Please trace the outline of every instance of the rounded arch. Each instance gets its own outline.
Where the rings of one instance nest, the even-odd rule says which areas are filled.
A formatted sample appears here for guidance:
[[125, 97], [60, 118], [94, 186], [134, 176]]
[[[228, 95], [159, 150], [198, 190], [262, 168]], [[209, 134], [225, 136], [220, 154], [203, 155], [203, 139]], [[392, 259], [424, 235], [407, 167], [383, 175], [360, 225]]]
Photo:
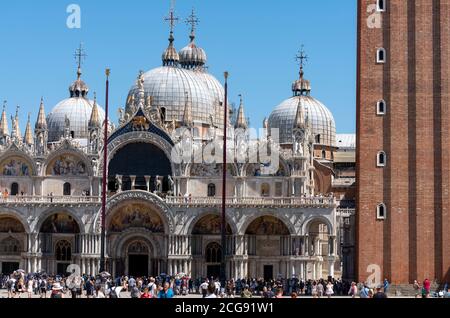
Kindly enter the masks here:
[[[185, 234], [189, 235], [193, 234], [195, 229], [197, 225], [201, 224], [204, 221], [208, 219], [208, 217], [214, 217], [216, 220], [219, 219], [219, 226], [220, 224], [221, 218], [221, 214], [217, 211], [212, 211], [214, 212], [208, 211], [210, 212], [201, 213], [198, 215], [188, 223]], [[227, 231], [227, 234], [234, 234], [238, 233], [238, 230], [236, 225], [231, 218], [228, 215], [226, 216], [227, 228], [229, 227], [229, 231]], [[220, 235], [220, 229], [219, 227], [219, 231], [218, 235]]]
[[[154, 194], [145, 191], [135, 190], [133, 191], [127, 191], [119, 193], [109, 199], [106, 208], [106, 222], [108, 227], [108, 221], [110, 221], [112, 216], [117, 209], [130, 202], [138, 202], [149, 205], [153, 208], [152, 211], [158, 214], [162, 218], [164, 227], [164, 233], [169, 233], [174, 231], [174, 216], [172, 211], [162, 199]], [[95, 218], [93, 231], [96, 233], [100, 233], [101, 227], [100, 220], [101, 222], [101, 208]]]
[[112, 246], [112, 249], [109, 254], [116, 258], [124, 258], [128, 252], [131, 245], [136, 242], [143, 242], [147, 246], [149, 253], [150, 257], [160, 257], [163, 255], [163, 251], [157, 240], [151, 238], [152, 233], [144, 229], [128, 229], [121, 234]]
[[22, 242], [18, 239], [14, 237], [10, 236], [0, 240], [0, 255], [9, 256], [19, 256], [24, 251], [24, 247]]
[[108, 171], [109, 177], [113, 177], [117, 175], [128, 176], [154, 176], [158, 175], [164, 177], [173, 175], [172, 165], [169, 157], [165, 154], [163, 150], [151, 143], [143, 142], [130, 142], [118, 149], [108, 164]]
[[83, 152], [69, 145], [61, 148], [56, 151], [49, 156], [44, 163], [42, 171], [42, 176], [93, 176], [94, 174], [93, 168], [89, 160]]
[[1, 208], [0, 213], [0, 229], [2, 224], [6, 224], [5, 223], [1, 221], [2, 218], [9, 218], [18, 221], [23, 228], [25, 233], [31, 233], [31, 230], [29, 222], [17, 211], [9, 208], [7, 209]]
[[0, 156], [0, 175], [4, 176], [19, 177], [23, 177], [36, 176], [38, 171], [36, 164], [28, 154], [21, 151], [11, 149], [7, 151]]
[[[138, 132], [132, 132], [126, 133], [115, 138], [108, 143], [108, 163], [110, 163], [121, 149], [130, 144], [137, 143], [145, 143], [150, 144], [160, 149], [165, 155], [168, 159], [171, 165], [172, 175], [176, 175], [178, 171], [177, 167], [171, 159], [173, 151], [177, 151], [176, 147], [175, 147], [166, 140], [156, 134], [149, 132], [142, 131]], [[100, 170], [103, 165], [103, 160], [100, 163]]]
[[303, 222], [302, 229], [302, 233], [304, 234], [308, 234], [312, 225], [320, 223], [320, 224], [324, 224], [327, 226], [328, 230], [328, 235], [334, 235], [335, 231], [335, 228], [332, 223], [328, 218], [321, 216], [311, 216], [311, 217], [307, 219]]
[[290, 235], [295, 233], [295, 229], [289, 220], [274, 214], [265, 214], [263, 215], [255, 216], [247, 221], [242, 227], [243, 231], [246, 235]]
[[[40, 233], [41, 233], [43, 229], [48, 230], [53, 230], [49, 233], [62, 233], [60, 232], [54, 232], [55, 226], [57, 231], [61, 230], [65, 232], [69, 231], [70, 234], [84, 234], [85, 232], [84, 223], [75, 212], [66, 208], [62, 209], [54, 208], [43, 213], [40, 217], [36, 225], [35, 230]], [[42, 228], [45, 224], [46, 228]]]

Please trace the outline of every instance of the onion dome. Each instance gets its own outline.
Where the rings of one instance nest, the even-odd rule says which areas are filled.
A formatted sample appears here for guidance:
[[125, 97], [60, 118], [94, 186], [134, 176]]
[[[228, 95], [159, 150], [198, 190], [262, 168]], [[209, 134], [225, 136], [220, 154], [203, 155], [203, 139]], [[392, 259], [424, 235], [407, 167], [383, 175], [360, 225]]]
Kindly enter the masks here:
[[237, 129], [247, 129], [248, 127], [247, 121], [245, 115], [244, 109], [243, 98], [241, 94], [240, 97], [240, 105], [239, 107], [235, 125], [236, 130]]
[[28, 116], [27, 126], [26, 127], [24, 139], [24, 143], [29, 146], [34, 144], [34, 139], [32, 131], [30, 116], [30, 113]]
[[202, 69], [207, 61], [207, 57], [205, 51], [201, 48], [196, 46], [195, 41], [195, 31], [197, 24], [198, 26], [199, 21], [193, 8], [192, 13], [186, 21], [186, 23], [191, 25], [190, 43], [179, 52], [180, 59], [180, 63], [183, 68], [191, 69], [195, 69], [197, 68]]
[[5, 136], [9, 135], [8, 122], [7, 120], [6, 107], [7, 102], [5, 101], [4, 101], [2, 114], [0, 120], [0, 134], [1, 136]]
[[170, 34], [169, 41], [169, 45], [167, 49], [164, 52], [162, 56], [163, 66], [176, 66], [179, 62], [180, 59], [176, 49], [175, 48], [173, 43], [174, 41], [173, 31], [171, 31]]
[[81, 80], [81, 76], [82, 74], [81, 69], [82, 68], [78, 67], [77, 76], [77, 80], [69, 87], [70, 97], [86, 97], [89, 91], [89, 88], [84, 81]]
[[45, 114], [44, 103], [43, 98], [41, 98], [40, 106], [37, 119], [35, 126], [35, 130], [47, 130], [47, 123]]

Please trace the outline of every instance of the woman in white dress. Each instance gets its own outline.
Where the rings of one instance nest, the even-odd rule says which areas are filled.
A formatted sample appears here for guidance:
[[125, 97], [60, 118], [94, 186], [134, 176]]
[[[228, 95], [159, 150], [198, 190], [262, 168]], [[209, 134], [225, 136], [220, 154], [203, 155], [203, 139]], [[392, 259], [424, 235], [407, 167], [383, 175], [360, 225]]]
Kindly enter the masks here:
[[34, 280], [30, 278], [27, 283], [27, 286], [28, 298], [32, 298], [33, 288], [33, 286]]
[[326, 296], [327, 294], [328, 298], [332, 298], [330, 297], [334, 294], [333, 287], [334, 287], [332, 283], [330, 282], [332, 281], [329, 281], [326, 287]]

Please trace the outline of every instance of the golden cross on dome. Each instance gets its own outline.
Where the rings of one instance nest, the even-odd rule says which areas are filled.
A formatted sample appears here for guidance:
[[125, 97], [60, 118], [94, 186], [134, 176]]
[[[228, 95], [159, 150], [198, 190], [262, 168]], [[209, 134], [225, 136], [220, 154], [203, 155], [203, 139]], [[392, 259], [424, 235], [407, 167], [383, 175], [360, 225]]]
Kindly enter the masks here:
[[170, 28], [171, 33], [172, 33], [176, 24], [178, 23], [179, 19], [179, 18], [175, 16], [174, 8], [175, 6], [175, 0], [171, 0], [171, 5], [169, 13], [169, 16], [164, 19], [166, 20], [164, 21], [169, 22]]
[[307, 56], [305, 51], [304, 50], [304, 44], [303, 46], [302, 44], [301, 49], [296, 56], [296, 59], [299, 63], [302, 70], [303, 68], [303, 66], [307, 63], [304, 63], [308, 61], [308, 56]]
[[76, 51], [74, 55], [75, 59], [77, 60], [78, 68], [81, 69], [81, 65], [83, 61], [87, 56], [83, 48], [83, 43], [80, 43], [80, 45], [78, 49]]
[[195, 12], [194, 8], [192, 8], [192, 12], [191, 14], [185, 21], [187, 25], [191, 25], [191, 32], [194, 33], [196, 28], [200, 21], [196, 15]]

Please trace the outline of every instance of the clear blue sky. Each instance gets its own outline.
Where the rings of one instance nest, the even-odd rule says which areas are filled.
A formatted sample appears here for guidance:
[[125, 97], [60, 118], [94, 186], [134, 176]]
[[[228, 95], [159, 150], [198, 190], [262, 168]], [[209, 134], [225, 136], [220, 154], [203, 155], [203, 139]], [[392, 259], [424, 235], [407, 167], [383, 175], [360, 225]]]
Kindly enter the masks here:
[[[177, 0], [176, 5], [177, 16], [185, 19], [194, 5], [201, 21], [197, 33], [197, 44], [203, 47], [208, 53], [210, 72], [223, 82], [223, 71], [228, 70], [230, 74], [230, 100], [237, 103], [240, 92], [244, 95], [247, 114], [253, 127], [260, 127], [264, 118], [280, 103], [291, 96], [291, 84], [298, 76], [298, 66], [294, 58], [301, 45], [305, 45], [309, 60], [305, 70], [305, 76], [312, 81], [312, 95], [328, 106], [336, 118], [338, 133], [351, 133], [355, 132], [356, 42], [356, 1], [316, 0]], [[68, 97], [68, 87], [76, 78], [76, 64], [72, 54], [82, 41], [88, 55], [83, 67], [83, 78], [91, 88], [90, 98], [97, 90], [100, 105], [104, 105], [104, 69], [109, 66], [112, 70], [111, 83], [111, 119], [116, 120], [118, 107], [124, 105], [129, 88], [134, 83], [140, 68], [146, 71], [161, 65], [161, 54], [167, 46], [168, 26], [163, 20], [167, 13], [170, 5], [168, 0], [130, 0], [126, 1], [86, 0], [21, 0], [2, 3], [0, 14], [0, 100], [8, 100], [8, 115], [14, 114], [16, 105], [21, 105], [21, 130], [25, 128], [27, 113], [31, 112], [33, 124], [37, 114], [40, 98], [44, 95], [47, 114], [61, 100]], [[67, 16], [66, 9], [71, 2], [81, 6], [81, 29], [69, 29], [66, 25]], [[175, 31], [177, 50], [183, 47], [188, 43], [189, 28], [180, 22]]]

